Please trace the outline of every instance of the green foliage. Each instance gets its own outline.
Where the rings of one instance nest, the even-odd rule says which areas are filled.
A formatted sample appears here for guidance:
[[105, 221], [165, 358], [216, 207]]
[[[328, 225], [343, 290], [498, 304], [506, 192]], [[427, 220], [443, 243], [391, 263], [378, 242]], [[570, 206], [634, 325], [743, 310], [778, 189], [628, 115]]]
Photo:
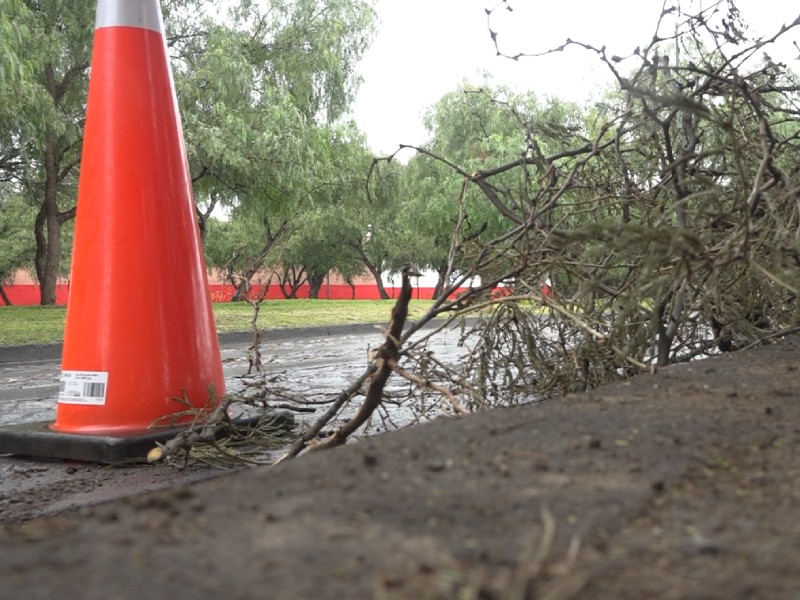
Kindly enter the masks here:
[[[41, 158], [48, 136], [55, 137], [57, 150], [69, 153], [73, 161], [79, 152], [90, 52], [94, 21], [94, 7], [89, 3], [72, 0], [65, 2], [50, 0], [42, 2], [12, 2], [10, 18], [13, 34], [6, 38], [7, 46], [0, 61], [5, 72], [17, 72], [3, 92], [4, 102], [0, 114], [13, 118], [16, 144], [21, 154], [33, 164], [22, 165], [32, 169], [41, 168]], [[6, 120], [6, 126], [13, 125]]]
[[176, 85], [186, 125], [187, 146], [196, 189], [202, 203], [213, 199], [228, 205], [249, 204], [249, 210], [271, 220], [289, 218], [308, 196], [309, 188], [321, 183], [320, 162], [326, 161], [328, 129], [349, 109], [359, 80], [355, 68], [372, 36], [374, 13], [368, 2], [327, 1], [324, 8], [312, 0], [289, 0], [270, 3], [268, 7], [248, 1], [238, 2], [224, 21], [215, 22], [210, 15], [194, 26], [203, 34], [187, 36], [185, 31], [175, 46]]
[[[417, 264], [443, 272], [450, 256], [453, 229], [457, 227], [460, 249], [453, 274], [471, 270], [481, 245], [506, 231], [509, 218], [497, 209], [501, 204], [509, 214], [517, 214], [547, 181], [548, 169], [545, 156], [565, 149], [582, 130], [582, 113], [576, 106], [553, 99], [542, 105], [532, 93], [521, 94], [485, 83], [477, 88], [466, 83], [445, 96], [428, 111], [424, 120], [432, 137], [425, 148], [410, 161], [403, 179], [403, 205], [398, 219], [403, 232], [404, 245]], [[466, 183], [487, 164], [513, 164], [518, 163], [519, 168], [508, 168], [494, 175], [497, 202], [489, 202], [481, 188]], [[484, 276], [495, 277], [491, 269], [481, 267], [477, 270]]]
[[369, 182], [369, 193], [368, 200], [358, 205], [355, 219], [358, 225], [359, 241], [355, 244], [368, 262], [376, 266], [381, 272], [398, 273], [404, 265], [424, 266], [410, 244], [411, 239], [403, 228], [402, 218], [408, 199], [403, 193], [403, 179], [407, 168], [395, 162], [375, 162]]
[[[228, 14], [221, 14], [217, 3], [200, 0], [171, 0], [164, 3], [165, 24], [184, 127], [185, 138], [199, 206], [207, 219], [215, 206], [242, 207], [259, 223], [277, 231], [309, 204], [310, 191], [322, 185], [331, 168], [318, 168], [328, 157], [328, 137], [349, 108], [359, 81], [355, 66], [371, 39], [375, 14], [368, 1], [329, 0], [322, 5], [315, 0], [286, 0], [265, 5], [245, 0], [231, 5]], [[4, 102], [0, 103], [0, 180], [38, 211], [29, 224], [36, 232], [35, 269], [42, 282], [44, 303], [53, 301], [55, 280], [69, 254], [69, 223], [74, 211], [93, 28], [95, 3], [78, 2], [2, 0], [0, 18], [0, 77]]]
[[13, 274], [18, 269], [31, 268], [35, 245], [30, 224], [34, 217], [32, 208], [18, 197], [12, 196], [7, 196], [0, 191], [0, 240], [4, 240], [0, 246], [0, 285], [13, 282]]
[[[209, 265], [227, 268], [233, 278], [249, 280], [261, 267], [303, 268], [303, 272], [323, 273], [335, 267], [347, 277], [361, 270], [343, 240], [346, 207], [352, 206], [365, 166], [364, 141], [351, 124], [340, 121], [354, 97], [359, 80], [355, 67], [371, 38], [375, 14], [368, 2], [328, 1], [323, 8], [316, 1], [296, 0], [271, 3], [267, 10], [258, 3], [244, 1], [236, 4], [223, 23], [208, 17], [196, 25], [205, 35], [183, 37], [175, 49], [178, 93], [185, 117], [187, 146], [199, 203], [205, 212], [220, 204], [233, 210], [231, 228], [212, 225], [206, 238]], [[213, 239], [218, 235], [232, 235], [230, 240]]]
[[61, 2], [50, 0], [35, 2], [29, 1], [8, 3], [0, 25], [10, 33], [4, 40], [4, 51], [0, 56], [0, 71], [3, 75], [3, 101], [0, 105], [0, 181], [4, 182], [6, 192], [19, 196], [34, 208], [36, 217], [28, 222], [35, 234], [36, 248], [33, 263], [42, 288], [42, 302], [47, 304], [55, 302], [55, 284], [68, 259], [69, 244], [68, 235], [62, 237], [62, 226], [74, 217], [75, 200], [90, 52], [94, 20], [94, 7], [89, 3], [75, 1]]
[[0, 61], [0, 88], [6, 89], [24, 79], [26, 67], [25, 62], [16, 50], [22, 46], [24, 38], [24, 29], [16, 25], [13, 21], [21, 18], [25, 10], [23, 3], [19, 0], [0, 0], [0, 55], [5, 56], [5, 60]]
[[254, 219], [247, 218], [242, 216], [242, 211], [234, 211], [230, 218], [226, 220], [211, 218], [206, 223], [207, 231], [206, 242], [204, 247], [207, 266], [225, 271], [229, 269], [235, 272], [241, 272], [261, 252], [265, 239], [268, 234], [261, 225]]

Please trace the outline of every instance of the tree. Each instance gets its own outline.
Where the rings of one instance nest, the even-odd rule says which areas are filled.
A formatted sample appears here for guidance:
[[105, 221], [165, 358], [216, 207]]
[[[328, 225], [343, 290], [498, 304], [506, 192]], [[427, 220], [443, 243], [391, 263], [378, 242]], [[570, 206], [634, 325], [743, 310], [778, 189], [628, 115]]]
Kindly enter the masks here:
[[[354, 236], [361, 235], [363, 225], [360, 217], [361, 207], [367, 204], [365, 188], [366, 174], [372, 157], [366, 149], [364, 137], [351, 122], [337, 125], [330, 125], [324, 128], [325, 136], [317, 146], [315, 177], [307, 183], [307, 195], [303, 203], [299, 203], [290, 223], [285, 241], [281, 249], [281, 272], [295, 281], [290, 285], [290, 295], [295, 293], [300, 284], [306, 281], [310, 284], [310, 297], [316, 298], [326, 276], [332, 271], [337, 271], [348, 281], [365, 269], [358, 255], [350, 243]], [[297, 273], [303, 281], [292, 275]]]
[[196, 191], [208, 212], [218, 202], [226, 205], [251, 204], [251, 208], [283, 221], [307, 194], [308, 182], [315, 180], [317, 160], [324, 151], [326, 128], [340, 120], [352, 102], [359, 80], [355, 67], [372, 37], [374, 13], [368, 2], [289, 0], [270, 3], [268, 7], [245, 0], [236, 4], [224, 23], [204, 22], [205, 36], [183, 35], [176, 47], [176, 86], [186, 122], [187, 147]]
[[[492, 203], [487, 203], [479, 181], [477, 186], [465, 185], [465, 180], [488, 162], [507, 163], [529, 155], [541, 164], [544, 173], [544, 154], [570, 143], [582, 116], [576, 106], [552, 99], [542, 106], [533, 94], [521, 94], [485, 83], [478, 88], [465, 83], [438, 101], [426, 114], [425, 123], [432, 138], [410, 162], [404, 180], [405, 206], [400, 216], [405, 240], [410, 243], [419, 264], [436, 270], [440, 276], [435, 290], [437, 296], [449, 285], [448, 278], [473, 267], [471, 250], [504, 231], [509, 219], [520, 207], [513, 191], [519, 185], [519, 174], [499, 173], [496, 177], [498, 192], [494, 194]], [[453, 230], [460, 218], [463, 222], [459, 236], [466, 245], [461, 245], [462, 252], [456, 257], [455, 271], [448, 272]], [[486, 270], [485, 264], [481, 276], [493, 278], [496, 274]], [[523, 185], [530, 187], [533, 182], [525, 181]]]
[[186, 116], [186, 136], [201, 225], [218, 204], [235, 210], [238, 219], [251, 219], [262, 234], [260, 250], [240, 255], [252, 261], [248, 266], [240, 265], [238, 299], [250, 278], [263, 267], [272, 247], [289, 232], [302, 227], [302, 214], [320, 205], [318, 190], [335, 185], [341, 175], [332, 168], [330, 145], [349, 126], [341, 121], [354, 96], [359, 80], [355, 67], [372, 36], [374, 13], [368, 2], [291, 0], [271, 3], [267, 11], [258, 3], [243, 1], [235, 5], [223, 24], [208, 19], [202, 26], [209, 32], [203, 36], [180, 35], [176, 78], [179, 98]]
[[[218, 270], [235, 289], [232, 301], [240, 301], [245, 299], [250, 291], [254, 277], [260, 272], [282, 234], [282, 229], [273, 230], [267, 222], [260, 222], [240, 210], [233, 211], [228, 220], [220, 220], [212, 217], [207, 220], [207, 239], [204, 247], [207, 266]], [[269, 279], [261, 283], [268, 285]]]
[[404, 267], [413, 263], [413, 257], [402, 236], [398, 216], [403, 209], [405, 199], [401, 194], [402, 175], [406, 168], [398, 163], [373, 160], [365, 184], [366, 198], [360, 195], [356, 197], [358, 201], [346, 215], [346, 220], [341, 226], [346, 235], [345, 244], [355, 252], [364, 268], [372, 275], [382, 300], [390, 297], [383, 283], [384, 274], [399, 274]]
[[6, 79], [3, 99], [8, 101], [0, 111], [6, 178], [13, 183], [15, 191], [37, 209], [33, 226], [36, 242], [34, 265], [41, 289], [41, 304], [55, 303], [55, 288], [64, 255], [61, 227], [75, 216], [75, 197], [82, 131], [82, 123], [94, 18], [94, 7], [84, 2], [24, 2], [10, 3], [9, 21], [13, 23], [14, 34], [7, 41], [2, 70], [16, 75]]
[[[173, 0], [164, 4], [165, 21], [195, 189], [200, 200], [198, 216], [202, 225], [217, 203], [233, 206], [245, 202], [271, 213], [271, 220], [283, 221], [287, 206], [303, 197], [303, 192], [293, 196], [313, 171], [318, 126], [337, 120], [345, 113], [359, 80], [354, 67], [369, 42], [374, 14], [368, 2], [289, 0], [263, 5], [246, 0], [233, 5], [230, 15], [219, 15], [217, 4], [200, 0]], [[37, 243], [35, 265], [44, 304], [55, 302], [55, 285], [63, 253], [61, 228], [75, 216], [75, 200], [95, 8], [91, 3], [5, 0], [0, 29], [10, 35], [3, 37], [0, 65], [4, 102], [0, 111], [0, 171], [38, 211], [33, 225]]]
[[14, 274], [17, 270], [29, 266], [32, 261], [35, 245], [29, 224], [33, 216], [33, 209], [26, 203], [18, 197], [5, 195], [0, 189], [0, 239], [5, 240], [0, 246], [0, 298], [6, 306], [12, 303], [3, 289], [4, 284], [12, 282]]

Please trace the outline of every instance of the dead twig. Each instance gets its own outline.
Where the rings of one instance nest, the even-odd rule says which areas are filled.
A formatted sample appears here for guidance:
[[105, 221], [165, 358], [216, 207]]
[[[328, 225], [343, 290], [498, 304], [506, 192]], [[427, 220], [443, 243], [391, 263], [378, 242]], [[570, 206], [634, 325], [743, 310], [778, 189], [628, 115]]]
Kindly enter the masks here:
[[[213, 387], [210, 392], [207, 406], [215, 406], [209, 411], [205, 409], [196, 410], [194, 420], [190, 426], [163, 444], [157, 442], [157, 446], [149, 451], [146, 458], [148, 463], [154, 463], [162, 461], [179, 452], [183, 452], [185, 459], [184, 466], [188, 460], [189, 452], [194, 446], [200, 443], [214, 443], [220, 429], [230, 423], [230, 419], [227, 413], [228, 408], [232, 402], [232, 398], [226, 398], [217, 404]], [[187, 399], [178, 399], [185, 402]]]
[[404, 369], [398, 365], [396, 361], [389, 361], [388, 366], [397, 374], [411, 382], [421, 387], [433, 390], [441, 394], [447, 398], [455, 413], [459, 415], [466, 415], [470, 412], [460, 404], [452, 391], [442, 385], [428, 379], [424, 379]]
[[513, 575], [505, 599], [510, 600], [524, 600], [527, 596], [527, 590], [531, 582], [541, 575], [551, 551], [555, 537], [555, 521], [551, 512], [545, 504], [540, 510], [543, 531], [537, 548], [530, 542], [524, 551], [520, 561], [520, 566]]

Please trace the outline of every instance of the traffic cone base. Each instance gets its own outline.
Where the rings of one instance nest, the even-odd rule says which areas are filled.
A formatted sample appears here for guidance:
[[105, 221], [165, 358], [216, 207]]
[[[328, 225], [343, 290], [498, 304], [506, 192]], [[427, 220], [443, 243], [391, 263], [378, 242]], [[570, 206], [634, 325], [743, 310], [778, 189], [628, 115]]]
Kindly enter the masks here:
[[50, 422], [35, 422], [30, 423], [0, 426], [0, 453], [26, 457], [54, 459], [63, 459], [110, 464], [134, 461], [143, 463], [149, 451], [185, 430], [185, 427], [162, 428], [130, 432], [123, 436], [62, 433], [53, 430]]

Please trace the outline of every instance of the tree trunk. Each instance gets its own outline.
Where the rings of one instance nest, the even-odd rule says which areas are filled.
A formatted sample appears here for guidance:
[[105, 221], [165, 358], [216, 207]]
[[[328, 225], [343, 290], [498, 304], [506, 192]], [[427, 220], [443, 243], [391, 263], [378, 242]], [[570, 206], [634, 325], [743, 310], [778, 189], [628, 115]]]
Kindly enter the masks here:
[[292, 267], [279, 277], [281, 290], [286, 299], [296, 299], [299, 288], [307, 279], [304, 267], [297, 271]]
[[37, 280], [40, 284], [40, 295], [41, 293], [41, 283], [44, 279], [45, 268], [46, 264], [47, 238], [45, 234], [46, 214], [46, 207], [43, 203], [36, 215], [34, 227], [34, 231], [36, 246], [36, 250], [34, 258], [34, 264]]
[[61, 225], [63, 221], [59, 213], [57, 203], [58, 173], [53, 136], [48, 133], [45, 148], [45, 179], [44, 202], [36, 220], [36, 238], [37, 244], [36, 259], [36, 270], [40, 288], [40, 305], [54, 305], [56, 301], [56, 289], [61, 257]]
[[433, 293], [433, 298], [438, 299], [442, 294], [446, 286], [446, 282], [447, 268], [448, 266], [446, 262], [443, 262], [437, 269], [438, 278]]
[[0, 285], [0, 299], [2, 299], [5, 304], [6, 305], [11, 307], [12, 303], [8, 297], [2, 285]]
[[366, 265], [375, 280], [378, 291], [380, 298], [386, 300], [391, 299], [391, 297], [386, 290], [383, 284], [382, 279], [382, 271], [375, 266], [370, 263]]
[[[202, 211], [195, 201], [194, 207], [197, 219], [201, 242], [201, 244], [205, 247], [207, 231], [207, 222], [216, 206], [218, 199], [216, 195], [212, 194], [209, 198], [209, 205]], [[207, 167], [203, 166], [199, 175], [191, 179], [193, 185], [209, 173]]]
[[[250, 279], [243, 277], [235, 287], [236, 288], [231, 298], [231, 302], [239, 302], [244, 301], [245, 298], [250, 289]], [[229, 279], [233, 284], [233, 277]]]
[[319, 275], [316, 274], [308, 276], [308, 281], [310, 286], [309, 295], [309, 299], [318, 299], [320, 290], [322, 285], [324, 281], [325, 275], [323, 274]]
[[356, 247], [361, 259], [375, 280], [380, 298], [386, 300], [390, 299], [390, 297], [382, 283], [382, 270], [369, 259], [361, 245], [356, 246]]

